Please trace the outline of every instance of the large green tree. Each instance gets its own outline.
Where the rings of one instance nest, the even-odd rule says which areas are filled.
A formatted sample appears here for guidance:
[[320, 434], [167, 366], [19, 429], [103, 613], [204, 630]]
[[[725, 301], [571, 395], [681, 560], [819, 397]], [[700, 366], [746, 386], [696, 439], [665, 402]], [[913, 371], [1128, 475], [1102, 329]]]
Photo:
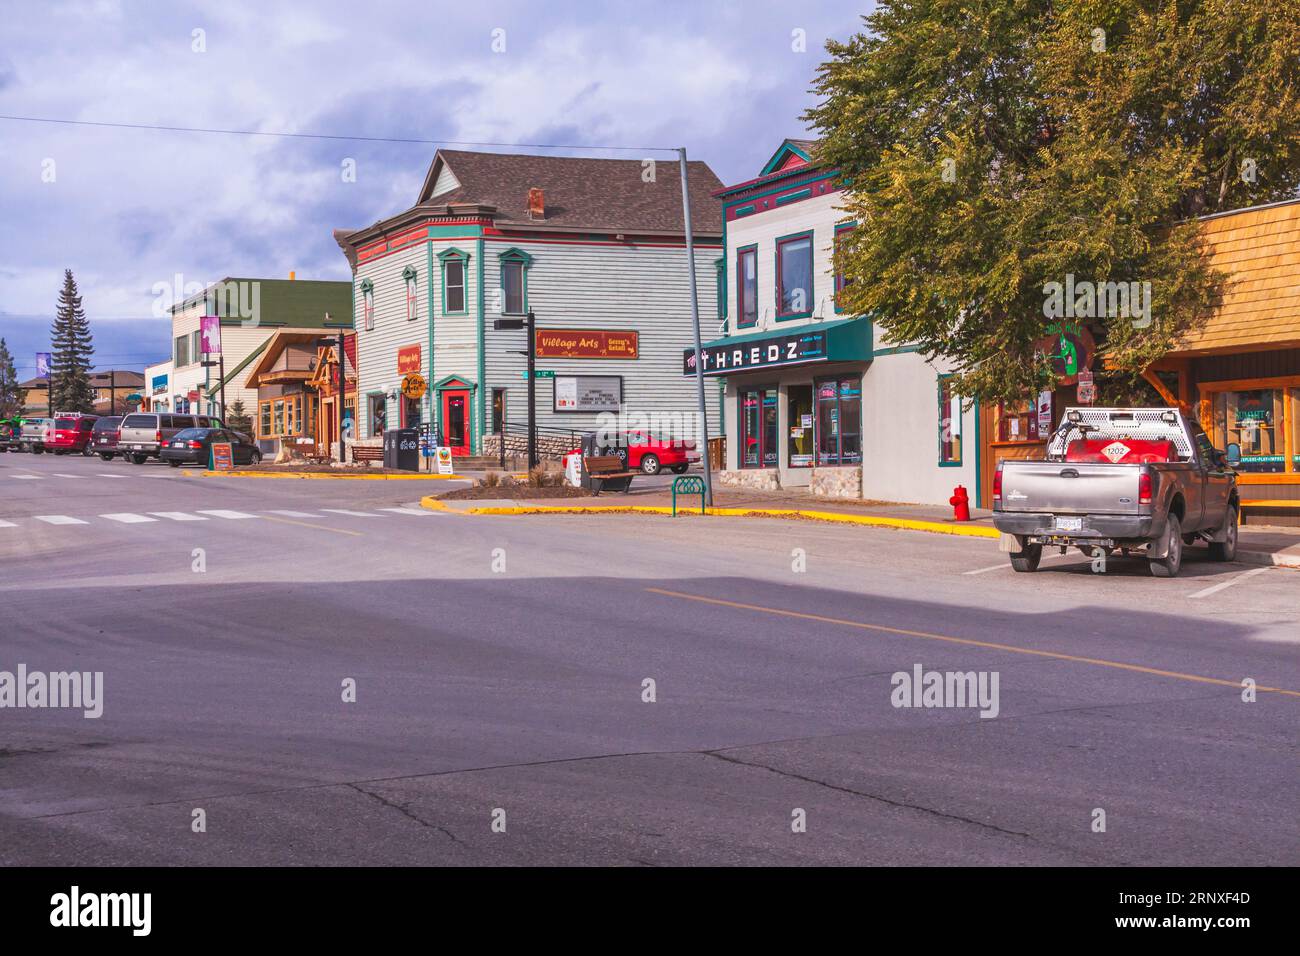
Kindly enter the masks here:
[[1150, 319], [1120, 314], [1089, 319], [1109, 364], [1133, 377], [1211, 313], [1227, 278], [1208, 266], [1195, 217], [1294, 196], [1300, 183], [1300, 6], [1233, 0], [881, 0], [862, 33], [829, 48], [814, 87], [821, 100], [805, 117], [821, 133], [820, 158], [839, 167], [848, 181], [847, 205], [858, 226], [840, 248], [840, 267], [851, 281], [843, 308], [872, 315], [894, 343], [914, 343], [928, 356], [946, 355], [959, 363], [960, 387], [970, 398], [1011, 399], [1054, 378], [1040, 344], [1052, 321], [1044, 312], [1049, 282], [1150, 282]]
[[93, 411], [94, 392], [89, 380], [90, 357], [93, 353], [92, 336], [73, 274], [70, 269], [65, 271], [64, 283], [60, 292], [56, 316], [51, 329], [51, 403], [55, 412], [77, 412], [88, 413]]
[[4, 339], [0, 337], [0, 419], [14, 418], [20, 416], [23, 406], [23, 396], [19, 384], [15, 363]]

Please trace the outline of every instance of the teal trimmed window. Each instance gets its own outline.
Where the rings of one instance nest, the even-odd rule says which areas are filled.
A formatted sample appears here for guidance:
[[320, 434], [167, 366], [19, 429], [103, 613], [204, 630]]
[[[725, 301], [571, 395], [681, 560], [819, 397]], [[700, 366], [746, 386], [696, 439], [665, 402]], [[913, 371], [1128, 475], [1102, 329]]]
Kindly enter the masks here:
[[743, 328], [757, 326], [758, 315], [757, 245], [748, 245], [737, 249], [737, 266], [736, 273], [738, 305], [737, 316], [737, 328]]
[[726, 320], [728, 312], [727, 291], [725, 264], [725, 257], [720, 257], [714, 261], [715, 271], [715, 281], [717, 301], [717, 316], [720, 321]]
[[533, 257], [515, 247], [499, 254], [500, 270], [501, 310], [504, 315], [525, 315], [528, 311], [528, 293], [527, 289], [528, 273], [533, 261]]
[[777, 321], [811, 317], [814, 300], [813, 267], [813, 231], [809, 231], [780, 237], [776, 241], [776, 266], [775, 270]]
[[438, 254], [442, 276], [442, 315], [468, 315], [467, 283], [469, 254], [458, 249], [450, 248]]
[[938, 466], [943, 467], [959, 467], [963, 463], [962, 450], [962, 399], [952, 388], [952, 374], [941, 374], [938, 378]]
[[842, 263], [842, 247], [845, 239], [856, 227], [856, 222], [848, 222], [835, 225], [833, 238], [834, 280], [833, 288], [834, 296], [834, 312], [839, 313], [843, 312], [842, 299], [842, 292], [851, 284], [851, 280], [844, 274]]
[[373, 282], [369, 279], [364, 279], [360, 284], [362, 298], [363, 314], [363, 328], [367, 331], [373, 331], [375, 326], [374, 301], [374, 291]]
[[404, 284], [407, 321], [414, 321], [418, 316], [417, 273], [414, 267], [408, 265], [401, 271]]

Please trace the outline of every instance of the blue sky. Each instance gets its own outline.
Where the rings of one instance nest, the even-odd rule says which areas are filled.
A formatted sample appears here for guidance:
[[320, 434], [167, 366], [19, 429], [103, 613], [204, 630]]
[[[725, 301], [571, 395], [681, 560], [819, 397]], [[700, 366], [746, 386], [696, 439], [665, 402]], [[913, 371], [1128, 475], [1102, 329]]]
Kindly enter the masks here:
[[[610, 2], [475, 2], [153, 3], [89, 1], [22, 5], [22, 17], [7, 16], [0, 56], [0, 114], [124, 123], [476, 141], [685, 146], [728, 183], [752, 177], [783, 137], [805, 134], [800, 115], [813, 101], [808, 91], [828, 37], [842, 39], [859, 29], [872, 3], [745, 0]], [[48, 330], [65, 266], [77, 276], [95, 338], [99, 367], [140, 368], [169, 354], [168, 322], [156, 316], [158, 283], [210, 282], [227, 275], [347, 279], [349, 267], [330, 234], [334, 228], [358, 228], [412, 205], [436, 147], [49, 125], [0, 119], [0, 327], [25, 379], [34, 373], [32, 352], [48, 349]], [[343, 182], [341, 163], [356, 160], [356, 182]], [[637, 157], [638, 153], [587, 152], [599, 156]]]

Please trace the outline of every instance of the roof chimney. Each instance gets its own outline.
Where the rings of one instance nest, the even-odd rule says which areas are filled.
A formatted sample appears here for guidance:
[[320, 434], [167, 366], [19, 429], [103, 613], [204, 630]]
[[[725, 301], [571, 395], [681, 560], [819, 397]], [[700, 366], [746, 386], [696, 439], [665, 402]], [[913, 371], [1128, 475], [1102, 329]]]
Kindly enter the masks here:
[[534, 220], [545, 220], [544, 192], [541, 188], [533, 187], [528, 190], [527, 204], [528, 218]]

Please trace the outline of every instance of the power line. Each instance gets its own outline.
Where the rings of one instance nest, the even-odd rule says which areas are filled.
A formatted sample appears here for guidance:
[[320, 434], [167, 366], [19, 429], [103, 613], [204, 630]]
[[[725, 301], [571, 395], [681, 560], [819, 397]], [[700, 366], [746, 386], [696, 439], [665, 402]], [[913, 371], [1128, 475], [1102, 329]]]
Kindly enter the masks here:
[[386, 137], [334, 134], [308, 133], [177, 126], [154, 124], [78, 120], [58, 118], [0, 115], [0, 120], [50, 124], [142, 130], [306, 139], [469, 147], [595, 150], [646, 152], [678, 152], [676, 147], [575, 144], [514, 143], [441, 140], [401, 137]]

